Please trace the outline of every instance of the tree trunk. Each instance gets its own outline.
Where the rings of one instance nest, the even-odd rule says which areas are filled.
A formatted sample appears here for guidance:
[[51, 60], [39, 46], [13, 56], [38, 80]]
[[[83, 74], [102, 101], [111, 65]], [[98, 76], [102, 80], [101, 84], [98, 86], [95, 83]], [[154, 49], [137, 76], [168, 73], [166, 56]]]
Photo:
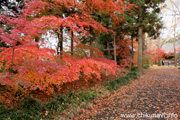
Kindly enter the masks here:
[[158, 60], [158, 66], [161, 66], [161, 62], [162, 61]]
[[62, 56], [63, 48], [63, 28], [61, 26], [60, 31], [61, 32], [60, 39], [60, 53]]
[[72, 30], [71, 32], [71, 54], [73, 57], [73, 48], [74, 50], [73, 46], [75, 46], [73, 44], [74, 40], [73, 42], [74, 35]]
[[107, 41], [107, 45], [108, 55], [108, 59], [112, 58], [111, 57], [110, 50], [110, 45], [109, 41]]
[[[90, 37], [90, 45], [92, 48], [93, 42], [93, 37]], [[93, 51], [91, 47], [90, 50], [90, 57], [93, 57]], [[90, 32], [92, 35], [92, 28], [90, 26]]]
[[[143, 44], [142, 50], [142, 54], [145, 55], [145, 51], [146, 49], [144, 36], [143, 36], [142, 40]], [[144, 35], [144, 33], [142, 34]]]
[[[132, 50], [131, 48], [131, 55], [133, 61], [134, 55], [134, 50], [133, 52], [134, 47], [133, 42], [133, 35], [131, 35], [131, 46]], [[131, 60], [131, 69], [133, 66], [133, 62]]]
[[58, 44], [56, 48], [57, 52], [57, 55], [61, 55], [60, 54], [62, 55], [63, 49], [63, 28], [61, 26], [60, 30], [61, 34], [57, 33], [58, 40]]
[[60, 37], [59, 33], [57, 33], [58, 43], [56, 48], [57, 54], [58, 55], [60, 55], [59, 48], [60, 50]]
[[177, 67], [177, 59], [176, 50], [176, 46], [174, 42], [174, 58], [175, 56], [174, 62], [174, 66]]
[[[90, 57], [93, 57], [93, 51], [91, 47], [90, 50]], [[92, 41], [93, 41], [91, 36], [90, 41], [90, 45], [92, 48]]]
[[[35, 42], [39, 42], [40, 40], [40, 38], [36, 36], [35, 37]], [[35, 45], [37, 46], [38, 49], [39, 47], [39, 45]], [[21, 43], [20, 42], [20, 44], [21, 44]]]
[[176, 17], [175, 15], [175, 20], [174, 33], [174, 38], [173, 42], [174, 50], [174, 58], [175, 56], [174, 62], [174, 66], [177, 67], [177, 62], [176, 49]]
[[[159, 27], [157, 30], [157, 34], [158, 46], [159, 50], [161, 47], [160, 42], [160, 38]], [[159, 59], [158, 62], [158, 66], [161, 66], [161, 59]], [[161, 57], [159, 52], [158, 54], [158, 58], [160, 58]]]
[[139, 27], [138, 34], [138, 73], [141, 74], [143, 73], [143, 57], [142, 52], [143, 44], [142, 31], [142, 27]]
[[114, 36], [114, 59], [117, 64], [116, 50], [116, 37], [115, 39], [116, 35], [115, 33]]
[[35, 42], [39, 42], [40, 38], [36, 36], [35, 37]]

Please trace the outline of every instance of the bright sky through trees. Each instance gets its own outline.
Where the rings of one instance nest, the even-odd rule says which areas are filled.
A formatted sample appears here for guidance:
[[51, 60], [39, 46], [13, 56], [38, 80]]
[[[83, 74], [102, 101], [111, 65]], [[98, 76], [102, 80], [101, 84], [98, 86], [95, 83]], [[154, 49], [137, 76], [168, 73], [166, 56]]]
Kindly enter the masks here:
[[176, 34], [178, 35], [180, 32], [180, 26], [179, 22], [180, 18], [180, 1], [178, 0], [165, 0], [167, 1], [163, 4], [166, 4], [166, 6], [164, 9], [163, 7], [161, 13], [160, 17], [161, 15], [163, 22], [165, 28], [161, 30], [161, 38], [165, 39], [169, 40], [168, 39], [173, 37], [173, 34], [175, 21], [176, 18]]

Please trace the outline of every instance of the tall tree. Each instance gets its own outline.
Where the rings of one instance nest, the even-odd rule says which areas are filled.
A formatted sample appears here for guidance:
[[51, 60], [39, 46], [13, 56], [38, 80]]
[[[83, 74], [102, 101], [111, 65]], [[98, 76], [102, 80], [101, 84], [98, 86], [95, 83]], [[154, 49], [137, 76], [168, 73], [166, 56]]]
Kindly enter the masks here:
[[[138, 23], [137, 23], [139, 31], [138, 29], [138, 73], [141, 74], [143, 73], [143, 34], [147, 32], [147, 33], [151, 33], [152, 32], [148, 31], [148, 28], [152, 28], [154, 25], [155, 28], [155, 24], [160, 21], [156, 21], [158, 16], [157, 15], [160, 11], [160, 9], [159, 4], [164, 2], [164, 0], [140, 0], [142, 1], [136, 0], [127, 0], [131, 3], [133, 3], [138, 6], [139, 6], [139, 10], [137, 11], [136, 11]], [[150, 27], [151, 25], [152, 27]]]

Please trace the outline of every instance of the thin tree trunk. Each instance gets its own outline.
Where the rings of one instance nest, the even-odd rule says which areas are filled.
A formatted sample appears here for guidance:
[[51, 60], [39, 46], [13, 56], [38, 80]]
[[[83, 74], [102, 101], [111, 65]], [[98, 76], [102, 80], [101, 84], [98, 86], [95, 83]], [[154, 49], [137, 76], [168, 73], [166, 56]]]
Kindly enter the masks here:
[[[90, 45], [92, 48], [93, 42], [93, 37], [90, 37]], [[91, 47], [90, 50], [90, 57], [93, 57], [93, 51]], [[90, 32], [92, 35], [92, 28], [90, 26]]]
[[61, 27], [60, 30], [61, 33], [60, 38], [60, 53], [62, 56], [63, 48], [63, 27]]
[[177, 67], [177, 59], [176, 50], [176, 46], [174, 42], [174, 58], [175, 56], [174, 62], [174, 66]]
[[[134, 50], [133, 52], [134, 47], [133, 42], [133, 35], [131, 35], [131, 49], [132, 47], [131, 52], [132, 52], [131, 55], [133, 61], [134, 55]], [[131, 60], [131, 69], [133, 66], [133, 62]]]
[[[159, 50], [161, 48], [160, 45], [160, 38], [159, 27], [157, 30], [158, 35], [157, 33], [158, 46]], [[161, 60], [159, 59], [158, 61], [158, 66], [161, 66]], [[159, 57], [160, 59], [160, 53], [158, 53], [158, 59]]]
[[60, 30], [61, 34], [60, 35], [57, 31], [58, 43], [58, 44], [56, 48], [57, 54], [58, 55], [62, 54], [63, 50], [63, 28], [61, 26]]
[[138, 73], [141, 74], [143, 73], [143, 56], [142, 51], [143, 45], [142, 32], [142, 27], [143, 26], [139, 27], [138, 34], [138, 38], [139, 36], [138, 41]]
[[110, 52], [110, 45], [109, 41], [107, 41], [107, 45], [108, 55], [108, 59], [112, 58], [111, 57]]
[[74, 46], [73, 44], [74, 40], [73, 42], [74, 36], [72, 29], [71, 31], [71, 54], [73, 57], [73, 52]]
[[161, 60], [158, 60], [158, 66], [161, 66]]
[[40, 38], [36, 36], [35, 37], [35, 42], [39, 42]]
[[[35, 42], [39, 42], [40, 40], [40, 38], [36, 36], [35, 37]], [[39, 47], [38, 43], [37, 45], [36, 45], [38, 49]]]
[[[91, 47], [90, 50], [90, 57], [93, 57], [93, 51]], [[90, 41], [90, 45], [92, 48], [92, 41], [93, 41], [91, 36]]]
[[59, 33], [57, 33], [58, 43], [56, 48], [57, 54], [58, 56], [60, 54], [59, 50], [60, 46], [60, 40]]
[[[175, 59], [174, 60], [174, 66], [177, 67], [177, 62], [176, 49], [176, 32], [175, 34], [176, 30], [176, 26], [175, 26], [174, 27], [174, 38], [173, 42], [174, 50], [174, 55]], [[176, 15], [175, 17], [175, 25], [176, 25]]]
[[116, 34], [114, 34], [114, 59], [117, 64], [116, 50], [116, 38], [115, 40]]
[[144, 34], [143, 33], [142, 43], [143, 41], [142, 53], [144, 56], [145, 54], [145, 49], [146, 51], [145, 44]]

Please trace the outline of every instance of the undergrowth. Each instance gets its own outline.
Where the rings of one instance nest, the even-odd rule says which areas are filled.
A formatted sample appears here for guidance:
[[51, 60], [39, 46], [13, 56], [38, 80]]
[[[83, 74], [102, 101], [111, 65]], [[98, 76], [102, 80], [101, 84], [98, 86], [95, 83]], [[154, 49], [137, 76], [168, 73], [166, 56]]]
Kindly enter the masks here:
[[98, 96], [104, 92], [108, 91], [108, 90], [112, 92], [113, 91], [120, 87], [120, 86], [128, 84], [132, 79], [138, 79], [136, 78], [140, 75], [135, 71], [137, 70], [133, 69], [125, 76], [121, 77], [120, 78], [108, 81], [103, 84], [104, 87], [101, 87], [100, 90], [94, 90], [90, 88], [91, 89], [85, 90], [81, 90], [77, 92], [71, 91], [65, 94], [60, 94], [56, 95], [52, 101], [48, 102], [42, 102], [37, 99], [35, 99], [31, 97], [24, 99], [19, 106], [14, 106], [13, 108], [9, 108], [1, 102], [0, 103], [0, 119], [3, 120], [32, 120], [49, 119], [53, 119], [57, 116], [64, 111], [69, 108], [70, 105], [80, 106], [83, 102], [90, 102], [95, 99], [97, 99]]
[[126, 85], [133, 79], [137, 79], [139, 75], [136, 71], [136, 69], [132, 68], [130, 72], [125, 76], [120, 77], [120, 78], [105, 82], [104, 85], [106, 88], [107, 86], [107, 89], [111, 91], [115, 90], [121, 86]]
[[90, 90], [82, 90], [78, 92], [69, 92], [66, 94], [60, 94], [56, 95], [52, 101], [44, 103], [39, 101], [38, 99], [35, 99], [31, 97], [24, 100], [22, 102], [20, 106], [15, 106], [11, 109], [8, 109], [6, 105], [3, 105], [2, 101], [0, 104], [0, 116], [1, 120], [29, 120], [52, 119], [66, 109], [67, 109], [70, 104], [74, 104], [79, 105], [83, 102], [89, 102], [97, 97], [101, 92], [102, 91], [97, 91], [89, 89]]

